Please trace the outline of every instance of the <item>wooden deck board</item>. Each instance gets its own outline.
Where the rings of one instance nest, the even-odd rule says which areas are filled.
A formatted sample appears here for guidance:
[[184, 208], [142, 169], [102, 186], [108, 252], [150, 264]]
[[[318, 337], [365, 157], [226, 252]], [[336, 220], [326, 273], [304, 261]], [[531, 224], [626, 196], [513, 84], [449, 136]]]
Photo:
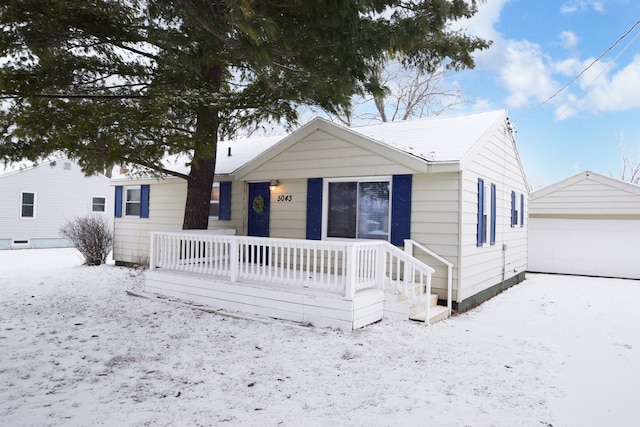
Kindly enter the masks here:
[[208, 276], [169, 271], [153, 270], [146, 273], [145, 291], [174, 297], [213, 307], [261, 315], [298, 322], [309, 323], [322, 327], [333, 327], [343, 329], [354, 329], [379, 320], [383, 317], [384, 297], [382, 290], [370, 289], [357, 292], [354, 300], [347, 300], [340, 295], [301, 288], [276, 287], [271, 285], [261, 285], [254, 283], [231, 283]]

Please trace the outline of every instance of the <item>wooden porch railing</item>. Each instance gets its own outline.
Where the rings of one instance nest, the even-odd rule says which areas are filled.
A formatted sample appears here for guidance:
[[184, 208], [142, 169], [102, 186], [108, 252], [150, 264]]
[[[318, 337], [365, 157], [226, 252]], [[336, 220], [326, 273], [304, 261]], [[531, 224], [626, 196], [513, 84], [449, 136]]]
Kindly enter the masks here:
[[216, 276], [232, 282], [243, 282], [262, 283], [338, 294], [352, 300], [357, 291], [374, 288], [383, 289], [393, 286], [417, 304], [424, 305], [427, 312], [433, 269], [387, 242], [375, 240], [367, 241], [324, 241], [225, 235], [202, 232], [179, 231], [175, 232], [151, 232], [150, 269], [164, 269]]
[[443, 264], [447, 267], [447, 302], [448, 316], [451, 316], [452, 310], [452, 290], [453, 268], [453, 264], [426, 247], [415, 241], [407, 238], [404, 242], [405, 244], [405, 252], [413, 257], [414, 253], [414, 247], [419, 249], [432, 257], [436, 260]]

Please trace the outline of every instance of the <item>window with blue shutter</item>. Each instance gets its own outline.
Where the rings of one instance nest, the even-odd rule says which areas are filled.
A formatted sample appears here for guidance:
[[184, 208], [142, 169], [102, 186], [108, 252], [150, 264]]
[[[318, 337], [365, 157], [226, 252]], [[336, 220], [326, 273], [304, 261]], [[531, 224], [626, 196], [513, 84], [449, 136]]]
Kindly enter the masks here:
[[496, 204], [496, 186], [493, 182], [491, 185], [491, 203], [490, 222], [491, 226], [490, 241], [490, 245], [495, 245], [496, 239], [496, 211], [497, 213]]
[[322, 214], [323, 182], [323, 178], [309, 178], [307, 184], [307, 210], [306, 214], [307, 218], [306, 225], [306, 238], [309, 240], [322, 240]]
[[149, 201], [150, 185], [142, 185], [140, 186], [127, 187], [119, 186], [115, 186], [114, 215], [116, 218], [120, 218], [124, 216], [131, 217], [149, 218]]
[[523, 227], [524, 225], [524, 196], [522, 193], [520, 196], [520, 226]]
[[482, 178], [478, 178], [478, 184], [477, 188], [478, 192], [477, 207], [477, 246], [479, 247], [483, 246], [485, 233], [484, 226], [485, 228], [484, 219], [484, 181]]
[[392, 192], [391, 215], [391, 234], [390, 243], [396, 246], [404, 246], [404, 240], [410, 238], [411, 230], [411, 209], [412, 187], [412, 175], [394, 175], [392, 178]]

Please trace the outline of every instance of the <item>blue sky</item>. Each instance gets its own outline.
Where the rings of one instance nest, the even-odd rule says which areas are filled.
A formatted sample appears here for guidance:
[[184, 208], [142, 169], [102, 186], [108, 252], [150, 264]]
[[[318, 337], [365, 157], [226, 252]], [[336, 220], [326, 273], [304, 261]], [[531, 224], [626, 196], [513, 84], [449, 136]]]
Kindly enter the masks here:
[[640, 163], [640, 24], [571, 85], [546, 103], [541, 104], [575, 77], [626, 33], [640, 18], [640, 2], [632, 0], [488, 0], [479, 6], [479, 13], [470, 21], [463, 24], [469, 33], [493, 40], [492, 48], [476, 55], [476, 69], [447, 75], [451, 82], [460, 87], [469, 101], [463, 108], [468, 111], [483, 111], [506, 108], [517, 132], [516, 139], [529, 182], [534, 190], [585, 170], [620, 177], [622, 169], [621, 144], [632, 163]]

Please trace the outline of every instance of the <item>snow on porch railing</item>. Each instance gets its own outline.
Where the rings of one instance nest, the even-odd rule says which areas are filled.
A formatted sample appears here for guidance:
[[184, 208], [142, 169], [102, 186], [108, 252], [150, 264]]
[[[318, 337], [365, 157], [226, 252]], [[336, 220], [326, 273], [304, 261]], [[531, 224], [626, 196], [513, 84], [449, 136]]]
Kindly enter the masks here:
[[323, 241], [253, 237], [245, 236], [219, 235], [203, 232], [182, 231], [178, 232], [151, 232], [150, 269], [158, 268], [219, 276], [233, 282], [248, 281], [299, 288], [304, 288], [339, 294], [351, 300], [358, 290], [383, 286], [384, 262], [380, 241], [363, 242]]

